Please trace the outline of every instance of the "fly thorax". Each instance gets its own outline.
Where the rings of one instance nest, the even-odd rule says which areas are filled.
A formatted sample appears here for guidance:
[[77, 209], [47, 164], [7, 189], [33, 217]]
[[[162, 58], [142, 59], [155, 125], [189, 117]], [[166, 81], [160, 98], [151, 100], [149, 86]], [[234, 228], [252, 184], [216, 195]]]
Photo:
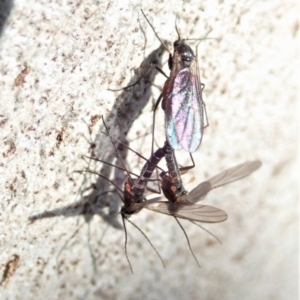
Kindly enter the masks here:
[[125, 182], [124, 187], [124, 196], [123, 200], [124, 204], [124, 207], [129, 207], [134, 203], [133, 198], [133, 194], [131, 189], [131, 185], [127, 182]]
[[176, 196], [180, 197], [187, 194], [187, 192], [181, 183], [182, 182], [177, 182], [179, 181], [175, 182], [174, 183], [172, 186], [172, 190], [176, 195]]
[[143, 202], [143, 197], [145, 189], [144, 188], [136, 187], [134, 191], [133, 200], [134, 203], [139, 203]]
[[191, 65], [192, 60], [193, 62], [193, 57], [191, 57], [188, 55], [182, 55], [180, 56], [183, 68], [189, 68]]
[[[174, 186], [170, 186], [172, 187], [168, 187], [169, 188], [165, 189], [162, 187], [163, 192], [165, 197], [171, 202], [177, 202], [177, 197], [175, 193], [173, 192], [172, 188]], [[175, 189], [176, 191], [176, 188]]]
[[185, 43], [184, 40], [178, 40], [174, 42], [174, 52], [177, 52], [180, 58], [182, 66], [182, 68], [190, 67], [191, 66], [191, 62], [194, 60], [195, 56], [193, 51], [190, 46]]

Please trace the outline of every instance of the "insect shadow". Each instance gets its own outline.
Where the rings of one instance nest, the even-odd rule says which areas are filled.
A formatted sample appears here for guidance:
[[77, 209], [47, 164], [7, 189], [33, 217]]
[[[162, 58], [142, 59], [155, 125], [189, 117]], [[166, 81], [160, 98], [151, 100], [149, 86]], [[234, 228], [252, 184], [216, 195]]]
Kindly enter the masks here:
[[0, 38], [2, 34], [4, 29], [5, 25], [14, 5], [14, 1], [13, 0], [10, 0], [6, 1], [0, 1]]
[[[112, 190], [109, 183], [98, 176], [96, 181], [85, 188], [90, 179], [91, 175], [85, 172], [78, 195], [79, 201], [67, 206], [56, 208], [29, 216], [29, 221], [32, 222], [43, 219], [62, 216], [67, 217], [84, 216], [84, 221], [74, 232], [67, 241], [59, 253], [58, 257], [67, 244], [79, 231], [86, 222], [88, 226], [88, 236], [90, 232], [90, 223], [94, 215], [98, 215], [108, 226], [117, 229], [123, 228], [116, 216], [119, 210], [120, 204], [120, 198]], [[154, 70], [146, 75], [132, 91], [123, 91], [117, 98], [107, 118], [112, 127], [117, 129], [114, 133], [124, 144], [128, 144], [126, 136], [135, 120], [139, 116], [151, 97], [151, 88], [152, 82], [158, 70]], [[110, 140], [102, 138], [101, 127], [92, 144], [92, 152], [95, 157], [101, 157], [110, 163], [115, 159], [115, 155], [111, 148]], [[142, 65], [148, 65], [151, 63], [161, 65], [162, 56], [164, 49], [161, 45], [145, 58]], [[115, 170], [114, 178], [117, 185], [121, 186], [125, 180], [124, 173]], [[113, 167], [105, 165], [100, 172], [109, 179]], [[126, 160], [127, 154], [127, 149], [121, 145], [117, 148], [123, 159]], [[136, 82], [138, 76], [134, 76], [130, 82]], [[90, 251], [93, 261], [95, 261], [92, 252]], [[90, 244], [89, 249], [91, 250]]]
[[[122, 144], [118, 145], [118, 150], [121, 154], [123, 160], [125, 161], [127, 157], [127, 149], [121, 146], [123, 144], [128, 145], [127, 135], [131, 128], [134, 122], [138, 117], [149, 101], [152, 95], [151, 91], [152, 83], [158, 71], [154, 69], [140, 80], [133, 90], [123, 90], [122, 92], [117, 98], [114, 105], [111, 110], [106, 116], [107, 125], [111, 128], [113, 128], [112, 133]], [[103, 139], [101, 131], [102, 127], [101, 126], [95, 140], [95, 157], [102, 158], [107, 162], [112, 162], [116, 157], [108, 139]], [[154, 51], [150, 53], [141, 65], [144, 66], [148, 66], [149, 64], [162, 65], [162, 56], [165, 48], [161, 46]], [[125, 173], [114, 170], [115, 174], [114, 181], [118, 186], [122, 186], [125, 179]], [[120, 204], [120, 200], [119, 199], [110, 202], [110, 213], [114, 214], [118, 211]], [[107, 184], [106, 182], [99, 178], [95, 184], [96, 190], [102, 192]], [[107, 166], [100, 172], [108, 178], [113, 169]], [[137, 81], [138, 75], [135, 75], [131, 80], [130, 84]], [[103, 153], [107, 153], [104, 158]]]

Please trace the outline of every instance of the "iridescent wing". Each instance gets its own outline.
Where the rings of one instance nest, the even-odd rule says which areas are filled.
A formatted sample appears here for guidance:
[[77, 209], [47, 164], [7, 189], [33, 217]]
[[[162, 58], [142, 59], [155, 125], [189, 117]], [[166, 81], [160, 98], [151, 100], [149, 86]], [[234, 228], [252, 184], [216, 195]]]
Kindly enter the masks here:
[[172, 216], [179, 218], [188, 220], [196, 222], [211, 223], [217, 223], [225, 221], [229, 217], [223, 210], [210, 206], [206, 205], [190, 204], [190, 205], [178, 203], [166, 202], [158, 201], [155, 203], [156, 200], [160, 199], [160, 197], [149, 201], [153, 202], [146, 205], [144, 207], [153, 211]]
[[[202, 139], [204, 123], [203, 120], [203, 106], [202, 93], [199, 80], [196, 71], [196, 67], [192, 67], [190, 68], [185, 68], [179, 71], [174, 77], [171, 83], [170, 90], [166, 100], [165, 113], [165, 122], [167, 139], [173, 149], [183, 149], [191, 153], [195, 151], [199, 146]], [[193, 62], [194, 65], [197, 62]]]
[[231, 168], [224, 171], [204, 182], [203, 182], [193, 189], [187, 196], [187, 201], [191, 203], [195, 203], [203, 199], [207, 194], [211, 190], [218, 187], [225, 185], [243, 178], [249, 175], [259, 168], [262, 163], [258, 160], [254, 161], [250, 161]]

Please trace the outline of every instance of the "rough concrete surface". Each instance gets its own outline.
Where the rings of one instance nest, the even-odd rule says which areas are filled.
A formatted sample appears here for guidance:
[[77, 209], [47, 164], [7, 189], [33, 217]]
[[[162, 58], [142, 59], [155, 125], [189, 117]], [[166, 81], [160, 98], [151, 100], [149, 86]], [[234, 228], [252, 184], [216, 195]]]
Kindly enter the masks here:
[[[298, 220], [298, 190], [299, 168], [298, 160], [299, 60], [299, 4], [295, 1], [195, 1], [125, 1], [6, 1], [0, 2], [0, 116], [1, 138], [0, 175], [0, 263], [1, 299], [298, 299], [298, 255], [299, 249]], [[140, 12], [140, 7], [144, 10], [162, 40], [167, 41], [170, 49], [177, 36], [174, 24], [177, 15], [177, 25], [183, 37], [201, 38], [211, 29], [210, 37], [219, 38], [202, 41], [198, 48], [198, 58], [209, 122], [201, 147], [195, 154], [196, 167], [183, 176], [189, 188], [227, 168], [249, 160], [259, 159], [264, 163], [260, 169], [247, 178], [212, 191], [203, 202], [225, 210], [229, 216], [227, 222], [203, 226], [222, 240], [221, 245], [209, 234], [187, 221], [182, 222], [201, 267], [197, 266], [190, 252], [184, 235], [174, 219], [145, 209], [131, 218], [147, 235], [165, 261], [165, 269], [149, 244], [137, 229], [128, 223], [128, 255], [134, 271], [132, 276], [124, 252], [124, 233], [120, 216], [113, 216], [119, 209], [116, 193], [101, 194], [113, 188], [103, 178], [76, 172], [89, 168], [122, 182], [122, 173], [81, 157], [95, 154], [98, 158], [113, 162], [115, 154], [109, 139], [100, 132], [103, 128], [101, 116], [105, 118], [113, 136], [128, 142], [132, 148], [150, 157], [152, 106], [161, 91], [165, 78], [151, 69], [136, 87], [123, 91], [109, 91], [133, 83], [145, 69], [139, 67], [155, 61], [168, 75], [167, 54]], [[160, 147], [164, 141], [163, 114], [160, 107], [157, 116], [155, 140]], [[129, 152], [127, 162], [130, 169], [138, 173], [144, 162]], [[183, 151], [177, 151], [180, 165], [190, 164], [189, 156]], [[97, 204], [88, 201], [99, 194]], [[189, 41], [194, 49], [198, 41]]]

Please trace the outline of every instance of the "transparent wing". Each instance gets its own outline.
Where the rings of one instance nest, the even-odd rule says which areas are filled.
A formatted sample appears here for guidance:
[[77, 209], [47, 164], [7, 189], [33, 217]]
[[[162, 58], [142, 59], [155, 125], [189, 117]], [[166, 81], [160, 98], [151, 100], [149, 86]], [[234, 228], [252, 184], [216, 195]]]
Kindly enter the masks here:
[[[180, 149], [182, 148], [190, 153], [195, 151], [199, 146], [201, 142], [203, 133], [203, 107], [202, 94], [197, 74], [193, 73], [190, 68], [184, 68], [176, 74], [172, 82], [172, 86], [166, 102], [165, 114], [166, 134], [167, 138], [173, 149]], [[196, 68], [192, 68], [193, 71]]]
[[211, 190], [218, 187], [225, 185], [243, 178], [249, 175], [260, 167], [263, 164], [258, 160], [254, 161], [250, 161], [231, 168], [224, 171], [204, 182], [203, 182], [193, 189], [187, 196], [186, 200], [191, 203], [195, 203], [203, 199], [207, 194]]
[[213, 189], [212, 184], [211, 186], [210, 182], [202, 182], [191, 191], [187, 196], [186, 200], [191, 203], [195, 203], [202, 200], [208, 193], [210, 191]]
[[216, 223], [225, 221], [229, 216], [222, 210], [211, 206], [203, 205], [192, 204], [190, 205], [177, 203], [165, 202], [160, 202], [149, 204], [145, 206], [147, 209], [168, 215], [188, 220], [196, 222], [211, 223]]
[[259, 168], [262, 164], [261, 161], [257, 160], [256, 161], [252, 161], [244, 163], [226, 170], [215, 176], [209, 179], [208, 181], [212, 186], [212, 188], [216, 188], [238, 180], [243, 178], [249, 175]]

